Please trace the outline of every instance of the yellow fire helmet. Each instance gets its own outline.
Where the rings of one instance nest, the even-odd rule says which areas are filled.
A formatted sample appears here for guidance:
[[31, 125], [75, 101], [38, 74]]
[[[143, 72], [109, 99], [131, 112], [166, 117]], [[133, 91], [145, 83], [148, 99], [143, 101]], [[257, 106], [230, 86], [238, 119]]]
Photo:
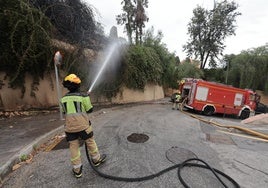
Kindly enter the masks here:
[[69, 74], [69, 75], [65, 77], [64, 81], [69, 81], [73, 83], [80, 84], [81, 82], [80, 78], [78, 77], [76, 76], [78, 75], [73, 74]]

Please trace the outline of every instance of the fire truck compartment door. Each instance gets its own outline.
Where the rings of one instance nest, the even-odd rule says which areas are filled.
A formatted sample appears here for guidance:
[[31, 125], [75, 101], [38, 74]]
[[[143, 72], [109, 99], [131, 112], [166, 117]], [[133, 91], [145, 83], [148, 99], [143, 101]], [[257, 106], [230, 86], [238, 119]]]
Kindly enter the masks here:
[[243, 95], [239, 93], [237, 93], [235, 94], [234, 105], [237, 106], [241, 106], [242, 104], [243, 99]]
[[209, 89], [206, 87], [198, 86], [197, 89], [196, 95], [196, 99], [202, 101], [206, 101], [207, 99]]

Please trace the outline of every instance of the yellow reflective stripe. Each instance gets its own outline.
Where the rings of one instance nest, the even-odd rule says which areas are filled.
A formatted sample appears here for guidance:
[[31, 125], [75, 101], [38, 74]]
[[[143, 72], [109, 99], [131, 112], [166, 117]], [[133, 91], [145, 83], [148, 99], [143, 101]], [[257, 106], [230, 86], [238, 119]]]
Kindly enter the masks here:
[[71, 161], [74, 161], [80, 158], [81, 154], [79, 148], [78, 150], [78, 155], [76, 157], [72, 158], [71, 157]]
[[96, 146], [96, 149], [92, 151], [89, 152], [92, 154], [98, 152], [98, 148]]

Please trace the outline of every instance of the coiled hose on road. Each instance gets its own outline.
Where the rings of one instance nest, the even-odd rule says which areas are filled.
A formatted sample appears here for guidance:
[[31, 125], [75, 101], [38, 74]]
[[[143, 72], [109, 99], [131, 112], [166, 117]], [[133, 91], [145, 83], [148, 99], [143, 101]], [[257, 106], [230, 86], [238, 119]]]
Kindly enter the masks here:
[[[225, 188], [229, 188], [228, 187], [221, 179], [218, 175], [219, 174], [226, 178], [228, 180], [233, 184], [235, 188], [240, 188], [239, 184], [229, 176], [222, 172], [209, 166], [206, 162], [200, 159], [196, 158], [192, 158], [184, 161], [184, 162], [177, 164], [174, 165], [160, 171], [154, 174], [149, 175], [141, 177], [134, 178], [124, 177], [113, 176], [108, 174], [106, 174], [100, 171], [94, 166], [90, 157], [89, 154], [86, 144], [85, 145], [86, 155], [89, 163], [93, 170], [100, 176], [104, 178], [116, 181], [133, 182], [137, 182], [149, 180], [157, 177], [169, 171], [177, 168], [178, 172], [178, 177], [183, 186], [187, 188], [191, 188], [190, 187], [183, 179], [180, 173], [182, 168], [186, 167], [198, 167], [202, 168], [209, 169], [221, 183]], [[203, 163], [203, 164], [192, 163], [189, 161], [197, 161]]]
[[[206, 162], [202, 160], [197, 158], [193, 158], [186, 160], [183, 162], [169, 167], [158, 172], [157, 173], [146, 176], [134, 178], [124, 177], [120, 177], [109, 175], [99, 171], [93, 164], [89, 155], [86, 145], [85, 146], [87, 159], [88, 159], [90, 165], [95, 172], [100, 176], [104, 178], [117, 181], [132, 182], [137, 182], [149, 180], [157, 177], [167, 172], [177, 168], [178, 172], [178, 177], [183, 186], [187, 188], [191, 188], [190, 187], [183, 179], [180, 173], [182, 168], [187, 167], [195, 167], [204, 168], [210, 170], [225, 188], [229, 187], [221, 180], [221, 178], [217, 175], [219, 174], [226, 178], [228, 180], [233, 184], [235, 188], [240, 188], [239, 184], [229, 176], [222, 172], [209, 166]], [[239, 126], [225, 125], [207, 120], [183, 111], [180, 107], [180, 111], [192, 117], [209, 124], [224, 128], [230, 128], [237, 129], [246, 133], [252, 135], [268, 140], [268, 135], [255, 131], [245, 128]], [[203, 163], [203, 164], [192, 163], [191, 161], [197, 161]]]

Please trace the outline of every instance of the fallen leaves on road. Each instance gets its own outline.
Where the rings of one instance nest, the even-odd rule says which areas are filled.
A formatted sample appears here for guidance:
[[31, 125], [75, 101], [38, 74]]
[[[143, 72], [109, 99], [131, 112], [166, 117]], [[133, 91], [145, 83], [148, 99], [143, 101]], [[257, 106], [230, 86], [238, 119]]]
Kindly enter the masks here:
[[24, 161], [20, 162], [16, 164], [12, 167], [12, 171], [14, 171], [18, 169], [24, 164], [28, 164], [32, 163], [33, 157], [33, 155], [31, 154], [29, 155], [28, 155], [27, 159]]
[[65, 134], [60, 134], [62, 135], [58, 135], [54, 136], [46, 145], [48, 146], [45, 148], [46, 153], [47, 152], [51, 151], [56, 145], [57, 145], [65, 138]]
[[12, 168], [12, 171], [14, 171], [21, 167], [21, 166], [20, 162], [19, 164], [15, 164]]

